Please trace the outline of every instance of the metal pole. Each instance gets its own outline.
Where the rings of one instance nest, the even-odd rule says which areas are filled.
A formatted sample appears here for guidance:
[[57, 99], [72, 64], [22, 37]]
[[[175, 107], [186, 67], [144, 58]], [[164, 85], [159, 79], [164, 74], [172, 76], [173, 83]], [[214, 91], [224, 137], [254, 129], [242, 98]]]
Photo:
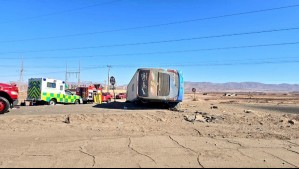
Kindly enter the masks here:
[[81, 73], [81, 63], [79, 61], [79, 67], [78, 80], [78, 87], [80, 87], [81, 83], [80, 75]]
[[66, 63], [66, 68], [65, 79], [65, 83], [67, 86], [68, 76], [67, 78], [68, 71], [68, 67]]
[[115, 87], [113, 84], [113, 88], [114, 98], [114, 102], [116, 102]]
[[23, 83], [23, 79], [24, 73], [23, 75], [24, 71], [24, 67], [23, 56], [21, 59], [21, 68], [20, 73], [19, 86], [18, 84], [19, 88], [19, 91], [22, 92], [23, 90], [23, 85], [22, 87]]
[[109, 93], [109, 86], [110, 76], [110, 72], [111, 66], [109, 65], [107, 65], [108, 69], [108, 74], [107, 87], [107, 93]]

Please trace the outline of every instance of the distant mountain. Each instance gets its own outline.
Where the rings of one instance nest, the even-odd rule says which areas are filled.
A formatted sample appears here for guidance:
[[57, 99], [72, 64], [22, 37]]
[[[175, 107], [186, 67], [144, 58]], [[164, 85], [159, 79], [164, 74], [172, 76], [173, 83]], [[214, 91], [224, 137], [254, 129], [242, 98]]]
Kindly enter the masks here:
[[266, 84], [254, 82], [245, 82], [237, 83], [233, 82], [225, 83], [219, 83], [199, 82], [185, 82], [185, 88], [186, 92], [191, 92], [192, 88], [196, 88], [198, 92], [299, 92], [299, 84]]
[[[237, 83], [233, 82], [225, 83], [220, 83], [200, 82], [185, 82], [185, 89], [186, 93], [188, 93], [192, 92], [192, 88], [196, 88], [198, 92], [294, 92], [299, 93], [299, 84], [266, 84], [254, 82], [245, 82]], [[128, 85], [118, 85], [117, 84], [116, 89], [121, 90], [126, 90], [127, 86]], [[91, 82], [81, 82], [82, 87], [83, 86], [88, 86], [93, 83]], [[27, 90], [27, 84], [23, 84], [23, 88]], [[69, 85], [74, 85], [72, 86], [76, 87], [76, 83], [69, 83]]]

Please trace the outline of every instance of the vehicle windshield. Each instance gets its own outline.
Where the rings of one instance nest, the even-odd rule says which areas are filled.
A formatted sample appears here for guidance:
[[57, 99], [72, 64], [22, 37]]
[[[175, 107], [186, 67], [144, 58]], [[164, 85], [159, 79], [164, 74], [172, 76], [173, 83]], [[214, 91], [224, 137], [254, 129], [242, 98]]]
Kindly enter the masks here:
[[73, 95], [71, 91], [65, 91], [65, 94], [68, 95]]

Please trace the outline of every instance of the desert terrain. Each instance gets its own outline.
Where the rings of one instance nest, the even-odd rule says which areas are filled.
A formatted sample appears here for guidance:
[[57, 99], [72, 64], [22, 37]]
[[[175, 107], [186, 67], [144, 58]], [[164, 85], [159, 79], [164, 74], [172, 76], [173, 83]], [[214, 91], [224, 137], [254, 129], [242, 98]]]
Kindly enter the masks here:
[[170, 110], [161, 106], [136, 106], [119, 100], [115, 103], [98, 105], [93, 104], [79, 105], [33, 106], [20, 107], [12, 110], [8, 113], [0, 116], [0, 167], [96, 167], [132, 167], [136, 168], [155, 167], [179, 168], [184, 167], [200, 168], [217, 167], [277, 167], [299, 168], [299, 96], [295, 94], [264, 94], [244, 93], [234, 97], [226, 97], [221, 93], [208, 93], [207, 95], [197, 94], [194, 102], [192, 94], [187, 94], [184, 101], [179, 109]]

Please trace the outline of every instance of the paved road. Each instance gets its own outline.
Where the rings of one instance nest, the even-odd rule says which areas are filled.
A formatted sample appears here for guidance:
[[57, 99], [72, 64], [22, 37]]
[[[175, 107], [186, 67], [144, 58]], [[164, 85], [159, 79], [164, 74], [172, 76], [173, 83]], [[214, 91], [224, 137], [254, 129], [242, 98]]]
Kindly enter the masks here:
[[[279, 118], [282, 114], [268, 113], [260, 112], [244, 115], [242, 105], [219, 105], [219, 109], [211, 109], [209, 104], [203, 103], [193, 108], [221, 116], [225, 109], [226, 115], [224, 120], [217, 123], [189, 123], [184, 120], [183, 113], [173, 112], [158, 107], [154, 108], [137, 107], [123, 103], [113, 103], [115, 104], [91, 105], [69, 105], [22, 107], [0, 117], [0, 167], [80, 167], [170, 167], [218, 167], [252, 167], [299, 168], [299, 150], [298, 125], [287, 127], [286, 124], [279, 123]], [[64, 124], [66, 115], [70, 115], [71, 124]]]
[[[83, 167], [132, 167], [136, 168], [161, 167], [174, 168], [183, 167], [194, 167], [198, 168], [217, 167], [260, 167], [299, 168], [299, 140], [287, 141], [260, 140], [238, 139], [217, 139], [197, 137], [167, 136], [122, 137], [118, 138], [76, 137], [69, 138], [67, 137], [56, 138], [30, 137], [20, 137], [12, 135], [6, 138], [2, 138], [0, 146], [1, 150], [0, 155], [0, 167]], [[15, 140], [22, 140], [21, 144]]]

